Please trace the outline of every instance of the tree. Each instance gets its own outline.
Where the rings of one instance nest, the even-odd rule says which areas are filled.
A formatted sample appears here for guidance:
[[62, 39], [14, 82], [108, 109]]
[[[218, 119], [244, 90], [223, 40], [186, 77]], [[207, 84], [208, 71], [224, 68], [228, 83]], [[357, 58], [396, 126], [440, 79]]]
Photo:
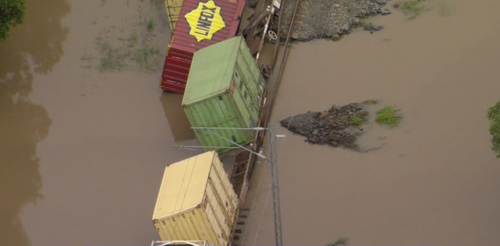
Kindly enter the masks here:
[[7, 39], [10, 28], [22, 23], [24, 18], [27, 4], [25, 0], [0, 0], [0, 41], [4, 41]]
[[492, 141], [492, 150], [496, 153], [496, 157], [500, 159], [500, 101], [493, 106], [488, 109], [487, 114], [487, 118], [489, 119], [490, 123], [489, 131], [492, 136], [491, 143]]

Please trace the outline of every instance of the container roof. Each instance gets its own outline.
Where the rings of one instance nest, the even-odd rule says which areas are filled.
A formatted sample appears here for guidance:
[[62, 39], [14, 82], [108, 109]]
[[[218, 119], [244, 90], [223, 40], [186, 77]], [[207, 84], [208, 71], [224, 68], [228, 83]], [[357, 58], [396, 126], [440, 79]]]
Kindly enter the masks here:
[[235, 36], [240, 22], [239, 20], [242, 14], [245, 2], [244, 0], [184, 0], [177, 23], [172, 36], [171, 48], [184, 51], [192, 54], [197, 50], [211, 45]]
[[183, 105], [187, 105], [218, 95], [222, 93], [230, 88], [237, 58], [239, 54], [240, 44], [245, 41], [240, 35], [210, 46], [201, 49], [195, 52], [191, 66], [185, 91], [182, 102]]
[[160, 189], [153, 214], [153, 219], [162, 219], [191, 209], [202, 203], [212, 163], [216, 155], [216, 151], [210, 151], [175, 163], [174, 163], [166, 167], [161, 184]]

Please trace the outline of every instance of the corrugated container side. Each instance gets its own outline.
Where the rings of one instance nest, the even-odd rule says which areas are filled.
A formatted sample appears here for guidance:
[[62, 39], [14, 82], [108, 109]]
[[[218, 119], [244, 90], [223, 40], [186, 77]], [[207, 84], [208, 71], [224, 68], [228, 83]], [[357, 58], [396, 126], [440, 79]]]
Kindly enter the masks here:
[[[217, 221], [222, 229], [223, 234], [228, 236], [232, 229], [233, 224], [235, 217], [235, 212], [237, 208], [237, 197], [233, 196], [234, 192], [230, 194], [221, 183], [223, 178], [227, 178], [227, 174], [221, 175], [218, 170], [213, 167], [217, 164], [214, 164], [209, 177], [207, 189], [207, 197], [210, 197], [212, 202], [213, 202], [213, 206], [221, 206], [221, 208], [214, 209], [214, 213], [217, 217]], [[215, 198], [215, 201], [212, 199]]]
[[207, 188], [207, 197], [210, 197], [206, 210], [208, 215], [214, 218], [210, 220], [212, 227], [215, 231], [219, 238], [228, 238], [230, 233], [232, 229], [232, 225], [229, 225], [229, 220], [227, 220], [224, 211], [224, 204], [218, 203], [221, 201], [216, 197], [217, 195], [213, 186], [208, 186], [211, 188]]
[[229, 129], [223, 130], [195, 130], [195, 135], [202, 146], [204, 151], [208, 151], [216, 149], [218, 153], [224, 153], [230, 151], [232, 146], [234, 145], [231, 141], [241, 145], [245, 145], [252, 141], [252, 134], [250, 131], [242, 130], [233, 130], [229, 128], [237, 128], [246, 127], [234, 100], [228, 93], [224, 93], [191, 105], [184, 105], [184, 110], [192, 127], [223, 127]]
[[[162, 89], [172, 92], [182, 94], [185, 89], [186, 83], [190, 69], [192, 57], [193, 57], [192, 53], [176, 49], [171, 49], [169, 44], [168, 49], [168, 54], [165, 59], [162, 77]], [[174, 40], [174, 38], [171, 39]]]
[[[219, 158], [215, 151], [211, 151], [173, 164], [167, 167], [161, 184], [157, 202], [153, 216], [153, 223], [158, 233], [159, 237], [163, 240], [203, 240], [218, 245], [228, 245], [237, 214], [238, 206], [239, 201]], [[187, 206], [182, 205], [186, 199], [192, 197], [194, 193], [194, 197], [199, 197], [194, 207], [191, 205]], [[189, 184], [194, 176], [197, 179], [193, 189], [189, 189]], [[201, 188], [204, 193], [202, 197], [197, 196]], [[179, 189], [190, 193], [180, 194], [177, 192]], [[170, 216], [160, 217], [164, 214], [168, 214]], [[198, 184], [201, 178], [203, 185]], [[170, 204], [181, 204], [178, 206], [173, 206]], [[173, 213], [168, 211], [178, 211]]]
[[209, 200], [205, 209], [205, 213], [206, 213], [210, 223], [211, 223], [213, 229], [216, 236], [217, 236], [218, 242], [219, 243], [215, 245], [228, 245], [229, 238], [228, 237], [224, 232], [222, 225], [221, 227], [221, 222], [219, 221], [217, 216], [214, 211], [216, 207], [214, 208], [213, 204], [210, 201], [212, 200]]
[[[237, 32], [245, 3], [245, 0], [184, 0], [180, 13], [167, 54], [162, 73], [161, 89], [177, 93], [183, 93], [189, 72], [192, 58], [195, 51], [235, 36]], [[183, 70], [179, 70], [178, 66], [183, 66]], [[185, 62], [178, 62], [182, 60]]]
[[[212, 225], [209, 221], [209, 218], [204, 208], [200, 207], [187, 212], [164, 219], [154, 221], [154, 225], [161, 240], [196, 240], [200, 239], [214, 243], [220, 243], [220, 240], [214, 230]], [[219, 246], [224, 244], [215, 244]]]
[[233, 97], [237, 107], [243, 119], [244, 123], [244, 127], [251, 128], [255, 126], [255, 122], [257, 118], [258, 114], [258, 108], [256, 108], [252, 105], [249, 105], [251, 100], [252, 95], [249, 91], [246, 85], [247, 84], [242, 81], [235, 82], [235, 88], [237, 88], [233, 94]]
[[[263, 96], [265, 83], [245, 41], [240, 35], [230, 39], [200, 50], [195, 53], [192, 66], [182, 104], [187, 117], [191, 125], [196, 127], [254, 128], [259, 115], [260, 106]], [[249, 130], [210, 130], [221, 136], [214, 134], [207, 130], [195, 130], [196, 136], [205, 151], [215, 149], [219, 146], [218, 153], [224, 153], [236, 146], [231, 141], [241, 145], [246, 145], [252, 141], [254, 132]]]
[[238, 197], [234, 190], [233, 186], [229, 182], [225, 182], [226, 178], [229, 179], [228, 176], [223, 167], [223, 163], [221, 162], [219, 158], [214, 158], [214, 165], [212, 165], [213, 171], [212, 169], [211, 175], [213, 178], [216, 190], [220, 194], [225, 194], [221, 196], [222, 201], [225, 205], [230, 217], [234, 217], [236, 211], [238, 207], [239, 201]]
[[246, 121], [247, 127], [254, 127], [259, 114], [260, 105], [262, 100], [265, 84], [264, 80], [258, 68], [255, 64], [255, 60], [252, 56], [248, 47], [244, 41], [242, 41], [239, 47], [240, 51], [239, 51], [236, 63], [235, 80], [244, 104], [245, 109], [249, 116]]
[[184, 0], [165, 0], [166, 10], [170, 28], [171, 32], [173, 33], [175, 29], [175, 26], [179, 18], [180, 13]]
[[244, 40], [240, 41], [240, 51], [237, 62], [237, 68], [243, 75], [246, 85], [250, 87], [248, 90], [258, 95], [252, 98], [254, 99], [253, 103], [260, 104], [263, 96], [265, 85], [265, 81], [259, 69], [255, 63], [255, 58], [251, 55], [251, 51]]

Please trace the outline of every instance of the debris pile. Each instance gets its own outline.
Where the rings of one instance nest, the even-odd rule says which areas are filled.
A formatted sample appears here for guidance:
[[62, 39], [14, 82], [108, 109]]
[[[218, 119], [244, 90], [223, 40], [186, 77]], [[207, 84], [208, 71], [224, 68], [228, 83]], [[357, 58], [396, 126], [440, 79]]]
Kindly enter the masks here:
[[[300, 0], [299, 7], [297, 11], [292, 33], [292, 38], [301, 41], [307, 41], [322, 38], [330, 38], [337, 39], [343, 34], [348, 34], [355, 28], [366, 25], [362, 19], [366, 17], [381, 14], [383, 15], [390, 14], [389, 10], [383, 7], [387, 2], [387, 0]], [[282, 37], [286, 37], [295, 6], [297, 0], [287, 0], [284, 8], [280, 11], [282, 15]], [[378, 31], [383, 27], [370, 24], [363, 29], [371, 32]], [[277, 30], [278, 20], [273, 21], [273, 30]]]
[[352, 103], [341, 107], [333, 105], [330, 109], [322, 112], [309, 112], [286, 118], [280, 122], [280, 125], [295, 133], [302, 135], [306, 137], [306, 142], [323, 145], [327, 144], [336, 147], [343, 147], [355, 150], [359, 150], [356, 140], [357, 136], [361, 135], [363, 130], [359, 127], [362, 123], [367, 121], [368, 114], [369, 114], [365, 107], [368, 103]]

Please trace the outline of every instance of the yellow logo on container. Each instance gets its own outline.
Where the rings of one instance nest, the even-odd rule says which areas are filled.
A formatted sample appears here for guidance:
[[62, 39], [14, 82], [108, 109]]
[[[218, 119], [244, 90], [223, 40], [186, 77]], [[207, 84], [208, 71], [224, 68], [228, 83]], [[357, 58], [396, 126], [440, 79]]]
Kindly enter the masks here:
[[201, 40], [211, 40], [214, 34], [222, 29], [226, 26], [220, 14], [221, 8], [215, 5], [214, 1], [210, 0], [205, 3], [199, 3], [197, 8], [190, 12], [185, 15], [185, 17], [191, 29], [189, 34], [195, 37], [199, 43]]

